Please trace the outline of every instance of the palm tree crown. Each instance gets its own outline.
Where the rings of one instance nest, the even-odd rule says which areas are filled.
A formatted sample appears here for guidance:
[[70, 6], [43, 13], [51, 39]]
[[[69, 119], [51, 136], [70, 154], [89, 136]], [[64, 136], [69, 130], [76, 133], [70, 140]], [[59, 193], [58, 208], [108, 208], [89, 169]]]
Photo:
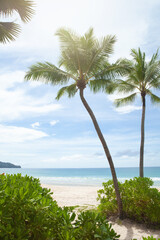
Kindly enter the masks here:
[[[109, 69], [111, 67], [108, 62], [108, 57], [113, 51], [113, 46], [116, 40], [114, 36], [108, 36], [99, 41], [94, 37], [92, 28], [82, 37], [78, 36], [74, 33], [72, 31], [61, 28], [56, 33], [60, 40], [61, 48], [61, 56], [59, 60], [59, 66], [61, 69], [56, 67], [52, 64], [47, 62], [43, 63], [38, 63], [32, 66], [26, 76], [26, 79], [38, 80], [43, 78], [44, 82], [49, 82], [52, 84], [59, 84], [63, 85], [68, 83], [70, 79], [74, 80], [73, 84], [61, 88], [57, 95], [57, 100], [64, 94], [68, 94], [69, 98], [70, 97], [74, 96], [78, 89], [82, 87], [85, 88], [88, 83], [89, 87], [93, 90], [96, 84], [94, 80], [98, 77], [100, 81], [98, 82], [102, 82], [104, 79], [101, 78], [100, 73], [108, 66]], [[97, 84], [103, 85], [99, 83]]]
[[[34, 5], [32, 1], [28, 0], [1, 0], [0, 7], [0, 16], [1, 16], [5, 17], [10, 16], [15, 12], [17, 12], [23, 22], [28, 22], [31, 18], [34, 13], [33, 7]], [[20, 32], [20, 25], [13, 22], [0, 22], [0, 42], [4, 43], [15, 40], [15, 37], [17, 37], [19, 32]]]
[[146, 62], [145, 52], [143, 54], [139, 48], [137, 52], [134, 48], [131, 51], [131, 55], [134, 59], [132, 61], [128, 60], [123, 60], [126, 64], [130, 65], [130, 71], [128, 75], [126, 80], [119, 80], [118, 82], [118, 86], [117, 90], [120, 92], [127, 93], [132, 93], [129, 96], [115, 100], [115, 104], [118, 106], [129, 103], [134, 101], [137, 95], [140, 94], [142, 98], [143, 99], [146, 95], [150, 96], [152, 103], [160, 103], [160, 98], [152, 92], [152, 89], [160, 89], [160, 62], [158, 59], [158, 51], [154, 54], [149, 62]]
[[145, 52], [143, 54], [139, 48], [137, 52], [134, 48], [131, 51], [131, 55], [134, 59], [132, 61], [126, 60], [124, 60], [125, 64], [128, 64], [130, 67], [130, 71], [128, 72], [126, 80], [119, 80], [117, 83], [117, 90], [120, 92], [127, 93], [131, 93], [129, 96], [115, 100], [115, 104], [118, 106], [129, 103], [134, 101], [137, 95], [139, 94], [141, 95], [142, 105], [142, 110], [141, 129], [141, 133], [140, 156], [140, 177], [144, 176], [143, 170], [144, 158], [144, 130], [145, 120], [146, 96], [150, 97], [152, 103], [160, 103], [160, 97], [159, 97], [151, 90], [156, 90], [160, 89], [160, 62], [158, 59], [158, 49], [157, 51], [152, 57], [150, 61], [146, 62]]

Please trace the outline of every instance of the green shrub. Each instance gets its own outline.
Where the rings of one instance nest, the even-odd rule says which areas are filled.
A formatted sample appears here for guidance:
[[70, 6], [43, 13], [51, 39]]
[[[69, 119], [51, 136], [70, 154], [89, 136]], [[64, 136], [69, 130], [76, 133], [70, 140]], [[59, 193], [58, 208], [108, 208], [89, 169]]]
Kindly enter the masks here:
[[143, 240], [160, 240], [160, 238], [157, 239], [152, 236], [148, 236], [147, 238], [145, 237], [143, 237]]
[[[160, 238], [157, 239], [152, 236], [148, 236], [146, 239], [146, 237], [142, 237], [143, 239], [144, 240], [160, 240]], [[136, 239], [131, 239], [134, 240], [138, 240]]]
[[[57, 203], [52, 198], [49, 190], [41, 187], [38, 179], [33, 178], [28, 176], [22, 177], [20, 173], [16, 175], [10, 175], [0, 176], [0, 235], [1, 239], [10, 239], [8, 240], [17, 239], [45, 239], [50, 234], [45, 230], [50, 226], [46, 220], [52, 218], [59, 210]], [[52, 214], [49, 214], [49, 209]]]
[[72, 208], [64, 208], [58, 207], [56, 201], [53, 201], [50, 190], [41, 187], [39, 180], [29, 176], [22, 177], [20, 173], [16, 175], [0, 175], [0, 240], [71, 240], [95, 240], [106, 239], [115, 240], [119, 238], [112, 228], [106, 221], [106, 219], [99, 214], [90, 212], [90, 211], [80, 213], [77, 218]]
[[75, 223], [75, 227], [77, 228], [76, 235], [76, 239], [89, 240], [96, 240], [118, 239], [120, 236], [116, 234], [114, 230], [111, 228], [111, 224], [108, 224], [108, 223], [105, 216], [99, 213], [94, 212], [90, 211], [85, 211], [87, 212], [82, 212], [78, 217], [78, 218]]
[[[136, 221], [145, 223], [149, 225], [151, 224], [156, 226], [160, 226], [160, 191], [159, 193], [157, 189], [150, 187], [153, 185], [153, 181], [151, 179], [147, 178], [133, 178], [135, 179], [127, 180], [123, 183], [119, 183], [120, 192], [122, 200], [123, 205], [123, 209], [125, 216]], [[99, 190], [98, 193], [98, 200], [100, 200], [100, 202], [99, 209], [109, 215], [112, 215], [117, 214], [117, 203], [114, 188], [113, 183], [111, 180], [103, 184], [104, 189]]]

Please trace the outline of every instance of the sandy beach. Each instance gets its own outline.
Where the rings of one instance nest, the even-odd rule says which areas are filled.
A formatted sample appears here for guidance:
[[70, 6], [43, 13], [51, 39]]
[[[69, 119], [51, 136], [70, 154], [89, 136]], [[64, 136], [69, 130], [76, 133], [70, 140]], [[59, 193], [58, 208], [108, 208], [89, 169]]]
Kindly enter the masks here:
[[[42, 187], [49, 188], [50, 188], [53, 193], [53, 199], [56, 200], [60, 207], [61, 206], [78, 206], [90, 208], [98, 205], [98, 203], [96, 199], [97, 197], [97, 190], [101, 188], [100, 187], [90, 186], [66, 186], [50, 185], [42, 184]], [[138, 240], [142, 240], [142, 236], [146, 237], [150, 235], [152, 235], [156, 238], [160, 237], [160, 230], [156, 230], [148, 229], [144, 226], [141, 224], [136, 224], [133, 222], [128, 220], [125, 220], [121, 221], [111, 222], [115, 231], [119, 234], [121, 235], [120, 240], [130, 240], [134, 238]]]

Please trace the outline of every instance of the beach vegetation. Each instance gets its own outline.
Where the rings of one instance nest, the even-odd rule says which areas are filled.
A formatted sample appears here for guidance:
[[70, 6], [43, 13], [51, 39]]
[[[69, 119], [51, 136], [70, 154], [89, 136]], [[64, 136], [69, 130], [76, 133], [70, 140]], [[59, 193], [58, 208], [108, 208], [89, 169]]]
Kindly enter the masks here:
[[[153, 236], [149, 236], [147, 237], [142, 237], [142, 240], [160, 240], [160, 238], [154, 238]], [[136, 239], [131, 239], [134, 240], [138, 240]]]
[[[125, 217], [134, 220], [139, 223], [143, 223], [147, 225], [147, 226], [160, 227], [160, 193], [157, 189], [152, 187], [153, 186], [153, 182], [151, 179], [147, 178], [136, 177], [132, 179], [128, 180], [123, 183], [119, 183], [120, 191], [121, 196], [123, 204], [123, 210]], [[114, 181], [110, 180], [103, 184], [103, 189], [98, 191], [98, 200], [100, 200], [100, 204], [97, 208], [108, 216], [117, 215], [117, 207], [114, 187], [112, 182]]]
[[[0, 16], [7, 17], [11, 17], [14, 13], [18, 13], [18, 14], [23, 22], [25, 23], [29, 21], [32, 17], [34, 13], [34, 8], [33, 10], [34, 5], [33, 1], [29, 0], [1, 0], [0, 3]], [[0, 42], [2, 43], [6, 43], [15, 40], [15, 39], [18, 35], [20, 31], [20, 25], [16, 23], [13, 21], [1, 21], [0, 24]]]
[[127, 73], [126, 78], [126, 80], [118, 80], [117, 83], [117, 88], [115, 88], [118, 92], [126, 94], [130, 94], [126, 97], [120, 98], [115, 100], [115, 103], [117, 107], [134, 102], [137, 96], [140, 95], [141, 97], [142, 106], [141, 129], [141, 136], [140, 151], [139, 172], [139, 176], [142, 177], [144, 176], [144, 153], [145, 131], [145, 123], [146, 101], [146, 96], [150, 97], [152, 103], [155, 104], [160, 104], [160, 97], [156, 95], [156, 91], [160, 89], [160, 62], [159, 58], [158, 51], [154, 54], [152, 56], [150, 60], [151, 61], [146, 61], [146, 56], [144, 52], [141, 52], [140, 47], [138, 50], [134, 49], [131, 50], [131, 52], [132, 60], [123, 59], [124, 65], [130, 66], [126, 72]]
[[123, 74], [125, 70], [124, 65], [119, 61], [113, 64], [109, 64], [108, 60], [109, 56], [113, 53], [113, 47], [116, 40], [115, 36], [108, 35], [99, 40], [95, 37], [92, 27], [82, 36], [77, 35], [72, 30], [61, 28], [56, 32], [56, 36], [58, 36], [60, 41], [60, 45], [61, 55], [59, 61], [59, 66], [57, 67], [51, 63], [47, 62], [39, 62], [31, 66], [25, 76], [25, 80], [41, 81], [47, 84], [49, 83], [54, 86], [57, 85], [64, 85], [58, 92], [56, 99], [59, 100], [63, 95], [67, 95], [69, 98], [74, 97], [77, 92], [78, 92], [81, 100], [88, 113], [90, 116], [98, 136], [102, 145], [111, 170], [117, 200], [119, 217], [122, 218], [123, 216], [122, 207], [122, 203], [119, 191], [118, 183], [115, 169], [113, 161], [108, 147], [100, 128], [96, 118], [91, 108], [86, 100], [84, 96], [84, 91], [88, 86], [91, 91], [96, 92], [100, 89], [104, 89], [109, 92], [111, 91], [113, 87], [112, 80], [118, 75]]
[[81, 212], [78, 216], [78, 218], [75, 223], [75, 226], [77, 230], [76, 233], [76, 239], [80, 239], [85, 240], [83, 239], [89, 240], [93, 240], [93, 239], [97, 240], [104, 239], [119, 239], [120, 235], [117, 235], [113, 229], [112, 228], [111, 224], [108, 224], [108, 222], [106, 219], [105, 215], [103, 215], [94, 211], [88, 210], [87, 211]]
[[42, 188], [39, 180], [28, 176], [22, 176], [21, 174], [11, 175], [5, 174], [7, 175], [0, 175], [0, 239], [11, 240], [85, 240], [99, 240], [103, 239], [118, 240], [119, 237], [112, 228], [110, 224], [106, 221], [106, 217], [99, 213], [90, 211], [80, 212], [77, 216], [73, 210], [73, 207], [66, 207], [62, 208], [58, 206], [57, 202], [53, 200], [50, 190], [45, 188]]
[[47, 233], [46, 229], [49, 228], [50, 223], [49, 222], [50, 219], [57, 219], [57, 214], [59, 211], [57, 203], [52, 198], [49, 190], [40, 186], [39, 180], [28, 176], [22, 177], [21, 174], [13, 175], [0, 175], [0, 239], [9, 239], [7, 240], [16, 239], [39, 239], [41, 240], [46, 239]]

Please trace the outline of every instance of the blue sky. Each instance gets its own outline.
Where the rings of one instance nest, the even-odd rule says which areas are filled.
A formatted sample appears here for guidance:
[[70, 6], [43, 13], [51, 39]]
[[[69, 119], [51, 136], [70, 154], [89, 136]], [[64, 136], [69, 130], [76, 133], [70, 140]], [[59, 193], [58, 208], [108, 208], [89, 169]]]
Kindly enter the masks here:
[[[139, 47], [146, 52], [148, 59], [160, 46], [160, 32], [159, 28], [160, 16], [159, 17], [160, 4], [159, 0], [155, 0], [151, 1], [147, 0], [129, 0], [115, 0], [111, 1], [105, 0], [81, 0], [80, 4], [74, 0], [61, 0], [57, 1], [47, 0], [37, 0], [35, 9], [36, 13], [31, 22], [24, 24], [21, 23], [22, 31], [16, 41], [5, 45], [0, 44], [0, 80], [1, 84], [0, 91], [0, 161], [11, 162], [15, 164], [19, 164], [23, 167], [105, 167], [109, 167], [101, 145], [88, 115], [82, 104], [78, 95], [71, 99], [64, 97], [57, 102], [55, 98], [58, 87], [54, 87], [40, 83], [30, 82], [24, 82], [24, 76], [29, 66], [38, 61], [49, 61], [56, 65], [58, 61], [58, 57], [60, 53], [58, 39], [54, 34], [59, 27], [65, 27], [70, 28], [81, 34], [87, 31], [89, 27], [93, 27], [95, 34], [98, 38], [110, 34], [116, 35], [117, 39], [111, 61], [113, 61], [121, 57], [129, 57], [130, 49]], [[94, 95], [86, 89], [85, 96], [96, 116], [108, 145], [116, 167], [126, 167], [131, 166], [135, 167], [139, 165], [140, 126], [141, 116], [141, 103], [139, 98], [133, 105], [131, 105], [116, 109], [113, 104], [115, 95], [110, 96], [100, 93]], [[160, 166], [160, 106], [152, 106], [147, 98], [146, 123], [145, 158], [145, 166]], [[18, 16], [14, 14], [13, 19], [20, 23]]]

